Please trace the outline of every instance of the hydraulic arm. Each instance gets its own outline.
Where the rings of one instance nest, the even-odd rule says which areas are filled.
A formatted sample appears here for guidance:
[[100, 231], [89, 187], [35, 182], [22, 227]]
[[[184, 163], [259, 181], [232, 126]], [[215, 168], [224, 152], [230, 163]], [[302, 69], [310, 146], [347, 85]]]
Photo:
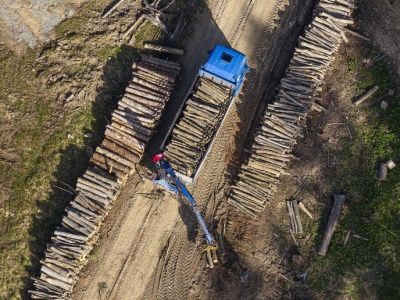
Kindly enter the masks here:
[[160, 184], [174, 192], [178, 193], [188, 201], [205, 235], [207, 245], [212, 247], [216, 247], [216, 243], [213, 237], [208, 230], [202, 217], [200, 213], [197, 208], [197, 205], [193, 197], [187, 189], [181, 182], [175, 173], [173, 169], [166, 159], [165, 160], [164, 154], [160, 152], [153, 157], [153, 161], [156, 165], [157, 169], [160, 179], [158, 182]]

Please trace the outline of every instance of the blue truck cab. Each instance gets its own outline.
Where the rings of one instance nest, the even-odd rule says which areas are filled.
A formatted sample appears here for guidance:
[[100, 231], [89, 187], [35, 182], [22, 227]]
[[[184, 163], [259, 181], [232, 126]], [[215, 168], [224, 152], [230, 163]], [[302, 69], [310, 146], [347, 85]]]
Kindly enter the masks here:
[[213, 50], [209, 51], [210, 55], [207, 61], [200, 69], [198, 75], [209, 79], [216, 83], [233, 88], [234, 92], [233, 97], [236, 97], [241, 87], [246, 73], [250, 71], [250, 69], [247, 65], [247, 59], [245, 55], [231, 48], [220, 45], [216, 45]]

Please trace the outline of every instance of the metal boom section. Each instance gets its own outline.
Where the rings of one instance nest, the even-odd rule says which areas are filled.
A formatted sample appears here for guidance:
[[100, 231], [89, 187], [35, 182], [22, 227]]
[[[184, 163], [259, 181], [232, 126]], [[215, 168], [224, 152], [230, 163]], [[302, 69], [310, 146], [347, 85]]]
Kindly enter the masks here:
[[199, 223], [202, 228], [205, 235], [206, 241], [209, 246], [216, 246], [216, 243], [213, 237], [208, 230], [204, 221], [200, 213], [197, 208], [197, 205], [193, 197], [187, 189], [181, 182], [175, 173], [171, 166], [163, 156], [158, 156], [157, 160], [157, 154], [153, 160], [155, 163], [159, 171], [163, 170], [162, 172], [158, 172], [161, 180], [165, 180], [169, 185], [173, 184], [173, 188], [175, 188], [180, 195], [187, 199]]

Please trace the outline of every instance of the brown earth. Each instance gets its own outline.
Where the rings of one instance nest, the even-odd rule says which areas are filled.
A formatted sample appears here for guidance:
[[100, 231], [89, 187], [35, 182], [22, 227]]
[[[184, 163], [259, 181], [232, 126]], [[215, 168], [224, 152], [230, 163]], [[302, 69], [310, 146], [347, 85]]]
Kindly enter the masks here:
[[[294, 298], [290, 291], [306, 291], [301, 296], [307, 296], [307, 287], [291, 279], [306, 269], [305, 262], [293, 270], [289, 267], [294, 250], [292, 238], [287, 232], [288, 224], [284, 200], [290, 197], [306, 181], [306, 186], [301, 195], [305, 204], [316, 215], [326, 203], [320, 199], [332, 191], [330, 167], [338, 162], [334, 150], [341, 147], [336, 143], [339, 137], [352, 138], [346, 129], [329, 125], [345, 120], [348, 101], [353, 95], [337, 82], [346, 74], [345, 51], [356, 43], [353, 38], [346, 47], [342, 47], [334, 67], [338, 72], [328, 82], [322, 95], [323, 104], [328, 110], [327, 114], [312, 116], [306, 137], [299, 143], [296, 153], [302, 160], [293, 162], [290, 171], [291, 175], [286, 177], [280, 186], [276, 197], [257, 219], [253, 220], [239, 213], [224, 202], [226, 192], [237, 168], [243, 159], [241, 150], [249, 145], [249, 131], [267, 103], [273, 99], [275, 89], [291, 56], [298, 37], [309, 20], [313, 1], [251, 0], [211, 0], [206, 3], [198, 0], [196, 12], [183, 32], [184, 37], [179, 43], [187, 52], [180, 60], [183, 67], [179, 85], [162, 121], [155, 142], [149, 146], [149, 156], [158, 149], [157, 141], [165, 134], [173, 113], [180, 104], [199, 68], [207, 56], [206, 51], [212, 48], [215, 43], [229, 45], [246, 54], [252, 69], [246, 80], [242, 91], [220, 132], [202, 171], [191, 190], [208, 224], [212, 227], [216, 221], [226, 224], [226, 240], [228, 252], [224, 266], [219, 265], [212, 269], [205, 268], [205, 261], [202, 256], [202, 231], [197, 232], [197, 225], [188, 207], [169, 196], [154, 190], [150, 181], [142, 182], [138, 175], [133, 175], [123, 190], [115, 206], [110, 213], [101, 232], [101, 239], [83, 273], [76, 289], [74, 299], [209, 299], [215, 297], [223, 299], [267, 299]], [[355, 29], [367, 36], [387, 54], [392, 67], [400, 73], [400, 0], [369, 1], [360, 2]], [[307, 248], [314, 240], [311, 233], [299, 241], [301, 247]], [[241, 283], [239, 277], [244, 268], [250, 269], [249, 278], [245, 283]], [[112, 24], [117, 31], [117, 20], [113, 19]], [[116, 44], [118, 39], [116, 31], [114, 35]]]

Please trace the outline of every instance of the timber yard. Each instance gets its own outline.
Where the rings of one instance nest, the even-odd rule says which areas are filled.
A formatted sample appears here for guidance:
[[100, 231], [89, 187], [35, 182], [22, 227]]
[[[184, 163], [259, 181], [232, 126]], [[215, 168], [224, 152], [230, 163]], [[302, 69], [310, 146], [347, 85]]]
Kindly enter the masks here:
[[400, 109], [400, 0], [286, 0], [103, 0], [45, 1], [18, 0], [13, 2], [0, 0], [1, 70], [0, 182], [1, 282], [0, 299], [306, 299], [399, 299], [399, 194], [400, 132], [398, 124]]

